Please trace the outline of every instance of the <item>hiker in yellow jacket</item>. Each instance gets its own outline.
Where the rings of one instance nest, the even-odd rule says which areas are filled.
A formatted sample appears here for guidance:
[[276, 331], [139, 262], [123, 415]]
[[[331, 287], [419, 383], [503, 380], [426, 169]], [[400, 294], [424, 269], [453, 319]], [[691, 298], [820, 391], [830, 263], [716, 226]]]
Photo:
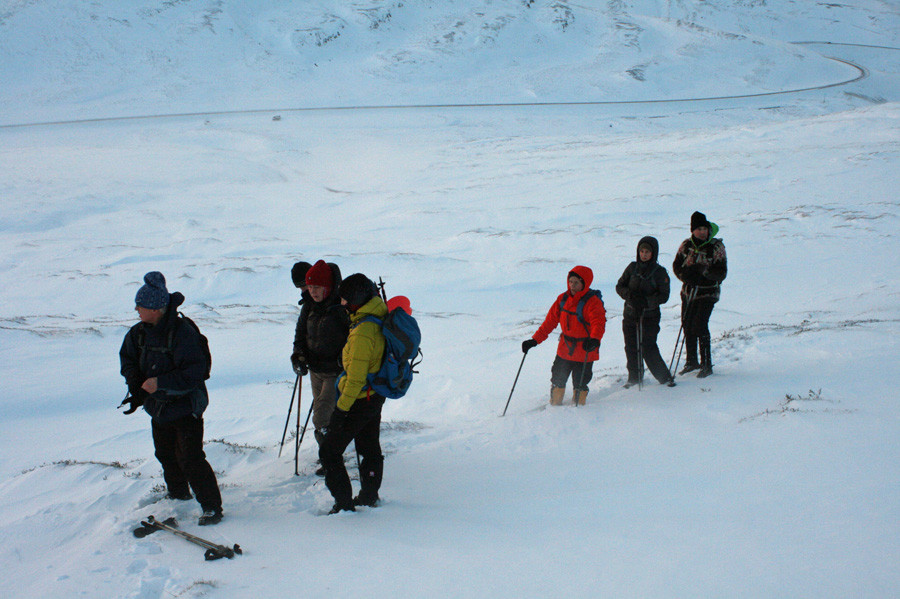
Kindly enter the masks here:
[[[381, 484], [384, 460], [380, 444], [381, 411], [385, 398], [368, 388], [367, 375], [379, 371], [385, 348], [385, 340], [379, 324], [365, 319], [369, 315], [383, 320], [388, 311], [373, 282], [362, 274], [358, 273], [346, 278], [341, 284], [338, 292], [342, 304], [350, 314], [350, 332], [342, 353], [343, 372], [338, 383], [339, 397], [319, 451], [320, 460], [326, 471], [325, 482], [335, 501], [330, 514], [346, 511], [355, 511], [356, 506], [376, 506], [379, 500], [378, 492]], [[351, 441], [355, 441], [356, 450], [360, 458], [360, 493], [353, 499], [351, 483], [343, 461], [343, 453]]]

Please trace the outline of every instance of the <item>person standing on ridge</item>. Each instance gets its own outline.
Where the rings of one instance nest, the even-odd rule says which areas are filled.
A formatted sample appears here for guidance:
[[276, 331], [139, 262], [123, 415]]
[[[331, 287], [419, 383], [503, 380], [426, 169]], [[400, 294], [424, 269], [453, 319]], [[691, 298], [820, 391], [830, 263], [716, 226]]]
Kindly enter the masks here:
[[592, 365], [599, 357], [599, 349], [605, 329], [606, 314], [600, 291], [589, 289], [593, 279], [592, 269], [580, 265], [573, 268], [567, 275], [567, 291], [559, 295], [549, 310], [545, 319], [533, 336], [522, 343], [522, 350], [525, 354], [532, 348], [547, 339], [551, 332], [559, 325], [561, 330], [556, 356], [551, 369], [551, 386], [550, 405], [562, 405], [568, 378], [572, 378], [575, 405], [585, 405], [588, 392], [588, 384], [592, 377]]
[[203, 449], [204, 411], [208, 404], [208, 394], [205, 381], [208, 377], [210, 365], [201, 334], [189, 320], [178, 315], [177, 309], [186, 300], [181, 292], [169, 293], [162, 273], [154, 271], [145, 275], [144, 284], [136, 293], [135, 304], [140, 320], [126, 334], [120, 350], [121, 375], [125, 378], [130, 394], [123, 403], [130, 403], [129, 414], [142, 407], [150, 416], [156, 458], [161, 462], [169, 499], [190, 500], [192, 489], [203, 510], [198, 525], [217, 524], [223, 517], [222, 500], [214, 471], [207, 460]]
[[[321, 447], [335, 404], [335, 381], [342, 369], [341, 354], [348, 337], [349, 323], [347, 312], [341, 304], [337, 291], [342, 281], [339, 266], [319, 260], [304, 275], [305, 293], [308, 297], [304, 300], [296, 326], [291, 361], [295, 373], [300, 377], [309, 373], [312, 390], [312, 419], [315, 439]], [[324, 475], [324, 467], [320, 466], [315, 474]]]
[[683, 282], [681, 293], [682, 303], [682, 320], [686, 350], [685, 366], [678, 374], [684, 374], [699, 369], [698, 378], [703, 378], [712, 374], [711, 343], [709, 320], [715, 304], [719, 300], [721, 283], [727, 276], [727, 263], [724, 243], [715, 237], [719, 230], [717, 225], [708, 221], [704, 213], [694, 212], [690, 221], [691, 236], [680, 245], [673, 263], [673, 271], [676, 277]]
[[645, 236], [638, 242], [636, 260], [627, 266], [616, 285], [616, 293], [625, 300], [622, 323], [628, 374], [628, 380], [624, 386], [628, 388], [641, 382], [643, 360], [659, 384], [676, 385], [660, 353], [657, 343], [661, 317], [660, 306], [668, 301], [670, 293], [670, 280], [666, 269], [658, 263], [658, 240], [651, 236]]
[[[357, 506], [375, 507], [379, 501], [379, 490], [381, 485], [384, 459], [380, 444], [381, 413], [385, 398], [369, 389], [367, 374], [379, 372], [385, 350], [385, 338], [380, 325], [366, 318], [373, 317], [383, 321], [388, 310], [374, 283], [363, 274], [355, 273], [341, 283], [338, 292], [341, 303], [349, 313], [350, 323], [349, 336], [342, 352], [343, 373], [338, 381], [338, 398], [319, 450], [320, 461], [325, 470], [325, 482], [335, 502], [329, 514], [345, 511], [354, 511]], [[360, 493], [353, 499], [351, 483], [343, 459], [343, 453], [352, 440], [360, 457]]]

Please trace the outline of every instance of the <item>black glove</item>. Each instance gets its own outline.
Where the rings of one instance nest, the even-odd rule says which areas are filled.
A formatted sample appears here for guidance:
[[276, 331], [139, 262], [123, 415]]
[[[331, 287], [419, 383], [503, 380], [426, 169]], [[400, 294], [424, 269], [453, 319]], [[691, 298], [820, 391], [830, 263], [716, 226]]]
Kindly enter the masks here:
[[647, 304], [646, 297], [638, 293], [634, 293], [630, 295], [628, 302], [632, 305], [633, 310], [640, 311], [646, 308]]
[[706, 281], [703, 275], [704, 269], [701, 267], [691, 267], [686, 269], [682, 272], [682, 276], [681, 278], [684, 283], [690, 286], [697, 286], [702, 284]]
[[138, 386], [133, 386], [129, 385], [129, 391], [127, 396], [123, 400], [119, 407], [121, 407], [127, 404], [130, 407], [122, 413], [128, 415], [133, 413], [144, 404], [145, 391]]
[[305, 376], [308, 372], [308, 367], [304, 359], [300, 354], [295, 352], [295, 353], [291, 355], [291, 361], [292, 367], [295, 373], [300, 376]]
[[527, 353], [531, 349], [538, 345], [537, 341], [532, 338], [525, 340], [522, 344], [522, 349], [523, 353]]
[[592, 338], [588, 338], [583, 341], [583, 347], [586, 352], [590, 352], [599, 349], [601, 343], [600, 340]]
[[336, 407], [332, 413], [327, 429], [327, 433], [333, 434], [340, 431], [344, 428], [347, 416], [348, 413]]

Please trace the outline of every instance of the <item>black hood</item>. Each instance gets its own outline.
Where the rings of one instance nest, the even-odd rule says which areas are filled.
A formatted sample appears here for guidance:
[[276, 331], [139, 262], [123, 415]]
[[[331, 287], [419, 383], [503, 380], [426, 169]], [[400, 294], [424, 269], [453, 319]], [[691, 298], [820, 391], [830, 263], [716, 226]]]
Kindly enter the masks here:
[[178, 309], [185, 301], [184, 295], [180, 292], [169, 293], [169, 302], [166, 308], [165, 314], [161, 323], [163, 328], [168, 328], [176, 317]]
[[651, 264], [656, 263], [658, 259], [659, 245], [657, 239], [651, 236], [645, 236], [638, 242], [636, 253], [636, 261], [640, 264], [642, 263], [640, 259], [640, 245], [645, 244], [650, 245], [652, 250], [652, 255], [651, 260], [646, 264]]

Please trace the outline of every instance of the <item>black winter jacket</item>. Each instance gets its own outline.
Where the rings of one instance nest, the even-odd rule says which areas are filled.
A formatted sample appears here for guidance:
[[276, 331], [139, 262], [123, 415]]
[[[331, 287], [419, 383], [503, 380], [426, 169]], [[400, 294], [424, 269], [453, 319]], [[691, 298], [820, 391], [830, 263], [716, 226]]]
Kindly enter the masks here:
[[700, 241], [691, 236], [680, 245], [673, 263], [673, 272], [677, 278], [683, 282], [681, 293], [683, 298], [688, 298], [691, 289], [696, 288], [696, 298], [707, 298], [715, 302], [720, 298], [720, 285], [727, 275], [727, 261], [724, 243], [720, 239], [712, 237], [719, 229], [716, 227], [710, 231], [710, 238], [706, 241]]
[[332, 270], [332, 285], [330, 293], [322, 302], [316, 302], [305, 294], [301, 304], [301, 312], [296, 325], [293, 349], [294, 353], [302, 356], [310, 371], [320, 374], [339, 374], [343, 369], [341, 363], [341, 354], [349, 333], [349, 317], [345, 308], [341, 305], [337, 290], [342, 280], [339, 267], [335, 264], [328, 263]]
[[654, 237], [646, 236], [639, 241], [638, 248], [645, 243], [652, 247], [652, 258], [646, 262], [641, 262], [638, 249], [636, 260], [628, 265], [616, 285], [616, 293], [626, 301], [623, 314], [625, 318], [639, 318], [642, 312], [645, 317], [660, 315], [660, 306], [668, 301], [670, 293], [670, 280], [666, 269], [658, 264], [658, 242]]
[[[133, 326], [126, 335], [120, 350], [121, 373], [134, 397], [143, 398], [143, 406], [153, 419], [162, 422], [170, 422], [192, 414], [199, 419], [208, 403], [208, 396], [205, 380], [208, 365], [206, 355], [201, 346], [199, 335], [192, 326], [182, 321], [177, 315], [177, 309], [184, 301], [184, 297], [179, 291], [170, 295], [170, 300], [163, 319], [155, 326], [140, 322]], [[158, 390], [150, 396], [140, 388], [147, 379], [157, 377]], [[169, 351], [170, 330], [173, 347]]]

